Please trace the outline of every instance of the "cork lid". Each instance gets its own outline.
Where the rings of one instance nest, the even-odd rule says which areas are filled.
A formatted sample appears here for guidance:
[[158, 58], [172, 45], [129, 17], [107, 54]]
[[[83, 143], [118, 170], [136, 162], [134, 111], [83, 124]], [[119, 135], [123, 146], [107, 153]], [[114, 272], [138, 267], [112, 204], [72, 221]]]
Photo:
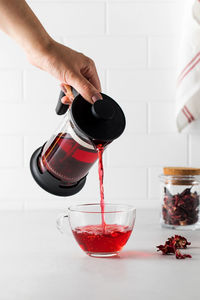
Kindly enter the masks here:
[[178, 175], [179, 176], [191, 176], [200, 175], [200, 168], [184, 167], [164, 167], [163, 170], [164, 175], [174, 176]]

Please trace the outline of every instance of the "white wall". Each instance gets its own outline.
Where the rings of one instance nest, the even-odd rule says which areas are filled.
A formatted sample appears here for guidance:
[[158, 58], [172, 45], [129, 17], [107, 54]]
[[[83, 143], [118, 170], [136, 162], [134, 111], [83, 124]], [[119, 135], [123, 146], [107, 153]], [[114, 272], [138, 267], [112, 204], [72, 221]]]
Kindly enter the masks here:
[[[182, 134], [176, 133], [174, 114], [175, 70], [183, 4], [182, 0], [176, 1], [162, 0], [130, 1], [94, 0], [44, 1], [29, 1], [31, 6], [47, 29], [56, 39], [75, 49], [85, 53], [95, 60], [102, 81], [103, 91], [116, 99], [125, 111], [127, 119], [127, 129], [123, 136], [110, 146], [105, 156], [105, 189], [106, 201], [129, 202], [138, 207], [159, 206], [159, 186], [157, 178], [163, 165], [187, 165], [200, 166], [200, 157], [199, 124], [193, 125]], [[59, 83], [47, 74], [30, 66], [20, 48], [4, 34], [0, 32], [0, 133], [1, 137], [0, 158], [0, 209], [46, 209], [67, 207], [71, 202], [99, 201], [97, 170], [96, 166], [90, 173], [86, 187], [76, 196], [63, 199], [48, 194], [38, 187], [31, 177], [29, 169], [29, 160], [34, 149], [43, 144], [47, 140], [59, 123], [60, 119], [54, 111], [59, 92]]]

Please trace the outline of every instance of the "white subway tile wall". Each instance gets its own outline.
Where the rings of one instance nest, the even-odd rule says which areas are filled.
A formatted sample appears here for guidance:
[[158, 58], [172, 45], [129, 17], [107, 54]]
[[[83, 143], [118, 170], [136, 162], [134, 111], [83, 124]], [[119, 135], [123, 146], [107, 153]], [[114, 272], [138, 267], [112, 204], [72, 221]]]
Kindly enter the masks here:
[[[107, 148], [105, 155], [105, 198], [107, 202], [114, 202], [131, 203], [137, 207], [151, 207], [160, 205], [159, 198], [160, 193], [158, 175], [162, 172], [163, 165], [184, 165], [200, 166], [200, 150], [200, 121], [192, 125], [182, 134], [177, 133], [174, 114], [175, 82], [176, 74], [175, 69], [177, 61], [179, 40], [181, 32], [183, 0], [131, 0], [127, 1], [123, 0], [37, 0], [28, 2], [43, 24], [52, 36], [66, 45], [84, 53], [92, 58], [96, 63], [100, 75], [103, 91], [118, 101], [124, 110], [127, 120], [127, 126], [125, 134]], [[56, 197], [47, 193], [38, 187], [32, 178], [29, 169], [29, 162], [32, 152], [46, 141], [54, 131], [62, 118], [55, 115], [55, 107], [59, 92], [59, 82], [48, 74], [31, 66], [27, 61], [25, 55], [18, 45], [4, 34], [0, 33], [1, 54], [0, 59], [0, 137], [1, 141], [0, 154], [0, 209], [65, 209], [72, 203], [89, 202], [99, 201], [99, 190], [97, 170], [96, 164], [89, 174], [86, 186], [79, 194], [68, 198]]]
[[[110, 68], [145, 68], [147, 61], [147, 41], [145, 37], [135, 37], [107, 36], [99, 37], [93, 36], [95, 37], [79, 37], [73, 38], [69, 37], [64, 39], [66, 45], [79, 51], [83, 52], [87, 55], [93, 58], [97, 66], [109, 69]], [[124, 55], [124, 49], [126, 53]]]

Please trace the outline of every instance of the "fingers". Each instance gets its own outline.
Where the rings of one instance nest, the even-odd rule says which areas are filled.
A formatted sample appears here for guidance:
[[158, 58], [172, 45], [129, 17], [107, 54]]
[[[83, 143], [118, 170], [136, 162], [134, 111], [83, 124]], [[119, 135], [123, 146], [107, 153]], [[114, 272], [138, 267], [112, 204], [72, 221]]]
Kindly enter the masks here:
[[95, 86], [81, 74], [78, 74], [69, 80], [68, 81], [82, 96], [83, 98], [92, 104], [96, 101], [103, 98], [102, 97], [102, 96], [97, 88], [95, 88]]
[[92, 60], [92, 63], [90, 63], [90, 67], [86, 74], [83, 74], [84, 77], [88, 78], [88, 79], [93, 86], [99, 91], [101, 91], [101, 85], [98, 74], [96, 68], [95, 64]]
[[71, 105], [73, 101], [74, 100], [70, 100], [67, 96], [65, 96], [61, 98], [61, 102], [64, 104], [66, 104]]
[[74, 97], [71, 89], [71, 86], [64, 83], [61, 83], [60, 86], [62, 90], [65, 94], [65, 95], [66, 96], [62, 97], [61, 101], [64, 105], [65, 104], [71, 105], [73, 101]]
[[70, 101], [72, 102], [74, 98], [74, 96], [72, 92], [71, 86], [67, 84], [63, 83], [61, 83], [60, 86], [62, 90]]
[[97, 73], [97, 71], [95, 75], [95, 73], [90, 76], [89, 79], [88, 79], [91, 84], [99, 91], [101, 91], [101, 84]]
[[74, 97], [73, 96], [70, 86], [72, 86], [77, 92], [81, 94], [84, 99], [93, 104], [96, 100], [102, 99], [102, 95], [100, 94], [101, 88], [100, 80], [99, 79], [96, 68], [95, 63], [89, 58], [81, 54], [78, 54], [79, 61], [80, 60], [79, 64], [74, 64], [73, 68], [67, 72], [66, 73], [66, 79], [67, 84], [61, 84], [61, 87], [65, 94], [67, 98], [63, 97], [62, 101], [66, 101], [67, 103], [70, 101], [72, 102]]

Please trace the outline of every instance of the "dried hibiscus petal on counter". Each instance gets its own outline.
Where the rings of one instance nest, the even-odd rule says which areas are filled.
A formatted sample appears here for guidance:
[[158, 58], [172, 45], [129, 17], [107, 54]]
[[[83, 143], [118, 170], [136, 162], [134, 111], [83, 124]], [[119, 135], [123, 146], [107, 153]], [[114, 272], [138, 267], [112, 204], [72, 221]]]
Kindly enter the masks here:
[[176, 258], [179, 259], [192, 258], [192, 256], [188, 254], [181, 254], [180, 250], [178, 249], [186, 249], [188, 245], [191, 245], [191, 243], [187, 241], [187, 240], [185, 237], [177, 235], [176, 235], [169, 238], [168, 239], [165, 243], [164, 245], [160, 245], [155, 247], [159, 249], [156, 251], [161, 251], [163, 255], [174, 254], [175, 254]]
[[183, 249], [187, 248], [188, 245], [191, 245], [191, 243], [187, 241], [187, 239], [185, 237], [177, 235], [176, 234], [173, 238], [172, 236], [172, 243], [174, 248], [179, 249]]
[[175, 252], [176, 258], [177, 259], [183, 259], [188, 258], [192, 258], [192, 256], [188, 254], [181, 254], [180, 250], [178, 249], [177, 248]]
[[159, 249], [156, 251], [162, 251], [162, 254], [165, 255], [170, 254], [174, 254], [174, 248], [171, 246], [166, 244], [164, 245], [155, 246]]
[[181, 225], [181, 226], [194, 224], [198, 221], [199, 209], [199, 196], [195, 190], [195, 192], [191, 192], [191, 188], [187, 188], [181, 193], [177, 193], [179, 194], [172, 195], [166, 187], [164, 189], [164, 202], [162, 208], [162, 213], [165, 224], [174, 225]]

